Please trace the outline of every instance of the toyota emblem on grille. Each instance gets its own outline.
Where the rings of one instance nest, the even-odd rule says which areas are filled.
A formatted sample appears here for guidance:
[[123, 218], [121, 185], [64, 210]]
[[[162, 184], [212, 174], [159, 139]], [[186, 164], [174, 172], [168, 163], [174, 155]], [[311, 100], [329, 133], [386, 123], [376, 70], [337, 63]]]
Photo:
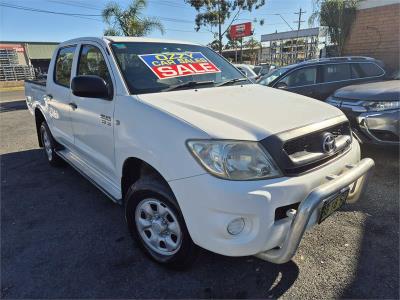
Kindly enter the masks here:
[[335, 150], [336, 148], [336, 143], [335, 138], [333, 134], [328, 132], [325, 132], [322, 136], [322, 146], [323, 152], [328, 153], [329, 153]]

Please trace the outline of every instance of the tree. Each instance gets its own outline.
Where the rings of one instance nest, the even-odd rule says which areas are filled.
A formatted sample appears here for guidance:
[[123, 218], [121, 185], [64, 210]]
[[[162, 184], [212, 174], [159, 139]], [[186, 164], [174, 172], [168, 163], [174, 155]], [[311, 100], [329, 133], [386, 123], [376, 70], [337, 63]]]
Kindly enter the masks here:
[[[213, 32], [213, 27], [218, 27], [217, 39], [219, 43], [218, 49], [221, 54], [222, 50], [222, 40], [231, 25], [238, 19], [241, 12], [246, 11], [250, 12], [254, 9], [258, 9], [265, 4], [265, 0], [186, 0], [184, 1], [196, 9], [197, 13], [195, 20], [196, 27], [195, 28], [197, 32], [200, 28], [210, 26], [210, 31]], [[225, 24], [226, 21], [229, 24], [224, 29], [222, 28]]]
[[251, 60], [251, 64], [256, 64], [257, 54], [260, 50], [261, 43], [254, 38], [252, 37], [247, 41], [245, 43], [245, 47], [249, 49], [249, 55]]
[[219, 47], [219, 41], [217, 40], [213, 40], [212, 42], [208, 44], [208, 48], [209, 47], [215, 51], [218, 51]]
[[309, 24], [312, 25], [316, 20], [319, 21], [321, 26], [327, 27], [327, 30], [332, 43], [336, 45], [338, 54], [340, 56], [342, 55], [346, 39], [349, 33], [355, 17], [357, 5], [360, 0], [314, 0], [314, 11], [309, 19]]
[[[232, 39], [229, 33], [229, 30], [226, 34], [226, 37], [228, 41], [227, 42], [224, 48], [227, 49], [234, 49], [238, 48], [239, 44], [239, 43], [237, 39]], [[217, 42], [219, 45], [218, 39]], [[215, 49], [218, 50], [218, 49], [219, 48]]]
[[124, 9], [116, 2], [109, 2], [101, 13], [104, 21], [109, 27], [104, 31], [104, 35], [114, 35], [118, 36], [122, 35], [127, 36], [143, 36], [147, 35], [154, 30], [158, 30], [164, 35], [164, 27], [158, 19], [149, 17], [142, 16], [142, 11], [147, 7], [147, 0], [134, 0]]

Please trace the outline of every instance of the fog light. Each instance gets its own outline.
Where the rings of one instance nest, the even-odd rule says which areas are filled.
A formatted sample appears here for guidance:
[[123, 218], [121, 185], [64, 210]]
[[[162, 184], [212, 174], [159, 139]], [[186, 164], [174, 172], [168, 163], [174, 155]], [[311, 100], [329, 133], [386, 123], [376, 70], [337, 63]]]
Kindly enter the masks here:
[[236, 235], [240, 234], [243, 230], [245, 225], [245, 222], [243, 218], [237, 218], [233, 220], [228, 224], [227, 229], [228, 233], [232, 235]]

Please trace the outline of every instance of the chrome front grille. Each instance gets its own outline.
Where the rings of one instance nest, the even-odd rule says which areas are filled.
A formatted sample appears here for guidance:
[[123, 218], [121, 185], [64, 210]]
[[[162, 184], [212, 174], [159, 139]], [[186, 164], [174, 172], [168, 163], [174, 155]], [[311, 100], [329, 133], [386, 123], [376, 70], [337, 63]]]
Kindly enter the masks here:
[[332, 133], [336, 141], [343, 136], [351, 136], [350, 131], [349, 123], [347, 122], [335, 126], [330, 128], [326, 128], [300, 137], [295, 138], [286, 142], [283, 147], [284, 151], [289, 155], [295, 155], [299, 153], [306, 152], [320, 152], [321, 148], [321, 135], [325, 132]]
[[[345, 122], [329, 128], [325, 128], [321, 130], [295, 138], [284, 143], [283, 150], [289, 158], [295, 168], [289, 168], [285, 171], [289, 173], [301, 173], [317, 166], [337, 156], [347, 150], [352, 142], [351, 131], [349, 123]], [[324, 143], [324, 138], [328, 136], [330, 134], [332, 147], [327, 150]]]

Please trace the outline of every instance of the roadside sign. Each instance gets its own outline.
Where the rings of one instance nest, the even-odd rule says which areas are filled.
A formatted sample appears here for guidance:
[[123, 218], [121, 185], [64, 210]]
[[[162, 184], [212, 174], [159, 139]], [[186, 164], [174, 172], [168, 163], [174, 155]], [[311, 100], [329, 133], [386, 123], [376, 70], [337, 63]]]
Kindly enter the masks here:
[[236, 24], [231, 26], [230, 29], [230, 36], [232, 39], [236, 39], [252, 35], [252, 23], [250, 22], [245, 22], [247, 23]]

